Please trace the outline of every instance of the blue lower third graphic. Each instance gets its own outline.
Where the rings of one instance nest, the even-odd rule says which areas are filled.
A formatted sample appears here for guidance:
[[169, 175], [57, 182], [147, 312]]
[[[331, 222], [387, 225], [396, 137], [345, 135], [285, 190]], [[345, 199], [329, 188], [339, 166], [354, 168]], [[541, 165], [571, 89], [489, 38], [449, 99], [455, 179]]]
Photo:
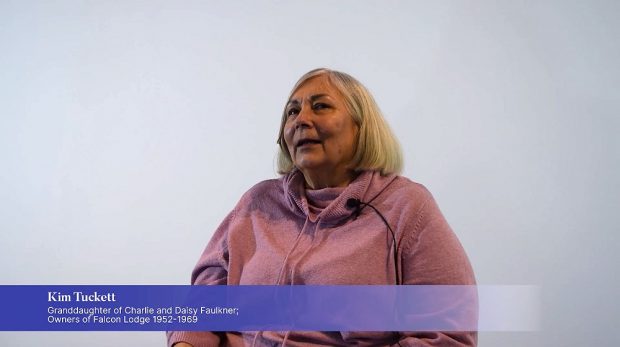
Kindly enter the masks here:
[[164, 331], [169, 330], [200, 331], [309, 330], [336, 331], [478, 331], [478, 287], [473, 286], [181, 286], [133, 285], [107, 286], [21, 285], [0, 286], [0, 330], [7, 331]]

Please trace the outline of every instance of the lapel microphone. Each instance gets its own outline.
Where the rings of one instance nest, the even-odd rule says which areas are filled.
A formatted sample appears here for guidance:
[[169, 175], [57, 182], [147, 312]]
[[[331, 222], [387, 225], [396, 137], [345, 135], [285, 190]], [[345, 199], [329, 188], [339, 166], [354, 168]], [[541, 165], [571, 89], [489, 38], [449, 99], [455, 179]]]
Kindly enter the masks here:
[[353, 198], [349, 198], [346, 203], [346, 207], [349, 209], [354, 209], [353, 213], [354, 221], [361, 213], [362, 208], [361, 206], [362, 202], [358, 199]]

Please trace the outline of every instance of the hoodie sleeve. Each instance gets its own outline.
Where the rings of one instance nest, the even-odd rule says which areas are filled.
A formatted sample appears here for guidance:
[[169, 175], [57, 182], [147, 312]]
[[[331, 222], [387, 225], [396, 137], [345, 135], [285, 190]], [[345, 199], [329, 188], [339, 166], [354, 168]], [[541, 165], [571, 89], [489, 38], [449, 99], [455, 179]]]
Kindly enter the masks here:
[[[414, 217], [413, 224], [409, 224], [404, 238], [401, 259], [401, 266], [403, 285], [476, 285], [474, 274], [467, 256], [461, 244], [443, 216], [430, 192], [424, 189], [426, 196], [423, 203]], [[393, 346], [439, 346], [446, 347], [477, 346], [477, 331], [469, 332], [401, 332], [401, 341]], [[473, 308], [468, 316], [477, 321], [477, 308]]]
[[[192, 273], [191, 280], [191, 285], [228, 285], [228, 244], [227, 240], [229, 228], [234, 219], [235, 213], [234, 209], [224, 220], [217, 229], [202, 254]], [[225, 337], [224, 333], [205, 332], [195, 331], [172, 331], [167, 333], [167, 343], [169, 347], [179, 342], [184, 342], [192, 344], [195, 347], [217, 346], [224, 343]]]

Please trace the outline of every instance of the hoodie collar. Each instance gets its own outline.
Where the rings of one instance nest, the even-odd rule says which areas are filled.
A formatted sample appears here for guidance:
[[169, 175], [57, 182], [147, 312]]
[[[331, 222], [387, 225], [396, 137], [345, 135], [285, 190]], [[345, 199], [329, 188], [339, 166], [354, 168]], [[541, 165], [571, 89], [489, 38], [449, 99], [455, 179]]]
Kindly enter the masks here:
[[283, 177], [283, 184], [284, 192], [289, 208], [294, 212], [307, 218], [312, 222], [320, 220], [322, 224], [335, 224], [352, 215], [353, 210], [346, 207], [347, 200], [352, 198], [357, 199], [363, 202], [368, 202], [373, 199], [383, 191], [397, 176], [392, 174], [383, 176], [377, 171], [363, 171], [346, 187], [344, 191], [314, 218], [310, 216], [308, 202], [305, 192], [305, 180], [301, 171], [294, 169]]

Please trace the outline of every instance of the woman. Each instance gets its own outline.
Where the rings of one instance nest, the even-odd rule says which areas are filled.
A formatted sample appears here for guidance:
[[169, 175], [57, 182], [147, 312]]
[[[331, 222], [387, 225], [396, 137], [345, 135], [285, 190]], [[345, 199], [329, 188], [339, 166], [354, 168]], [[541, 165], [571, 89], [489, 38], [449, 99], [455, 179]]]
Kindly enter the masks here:
[[[402, 158], [399, 146], [372, 97], [363, 85], [347, 74], [327, 69], [316, 69], [302, 76], [293, 89], [284, 110], [278, 141], [280, 148], [278, 167], [281, 178], [261, 182], [246, 192], [237, 205], [216, 231], [192, 273], [192, 284], [207, 285], [239, 285], [252, 284], [271, 285], [312, 284], [335, 285], [436, 284], [475, 284], [474, 275], [464, 251], [439, 210], [431, 195], [423, 186], [397, 175], [402, 167]], [[476, 332], [435, 333], [379, 332], [174, 332], [168, 334], [168, 344], [176, 346], [266, 346], [281, 345], [292, 346], [319, 345], [344, 346], [349, 345], [372, 346], [476, 346]]]

